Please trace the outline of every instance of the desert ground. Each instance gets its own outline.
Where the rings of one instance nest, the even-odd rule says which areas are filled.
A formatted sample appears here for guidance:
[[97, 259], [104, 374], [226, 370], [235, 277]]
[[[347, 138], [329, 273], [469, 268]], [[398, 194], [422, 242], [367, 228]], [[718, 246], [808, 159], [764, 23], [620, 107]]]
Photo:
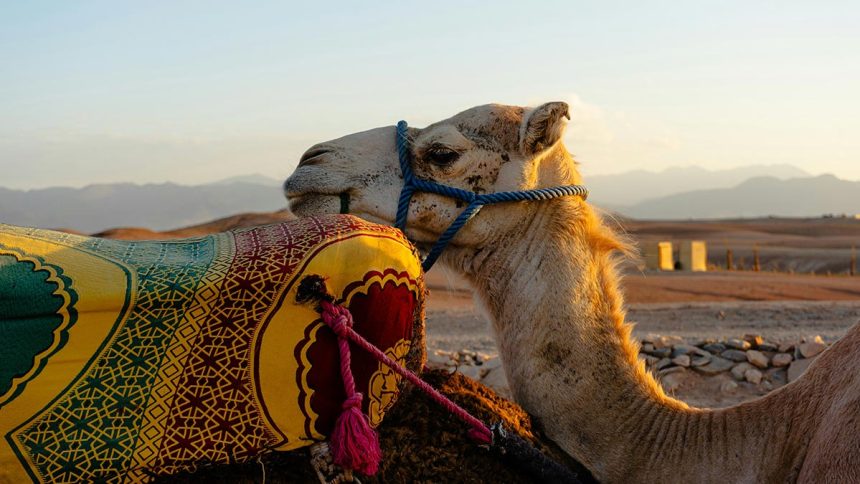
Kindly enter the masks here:
[[[645, 269], [639, 259], [627, 260], [623, 266], [628, 321], [635, 324], [634, 334], [643, 344], [642, 357], [669, 393], [695, 406], [727, 406], [765, 394], [797, 376], [822, 348], [836, 340], [860, 318], [860, 277], [848, 275], [852, 246], [860, 245], [860, 220], [845, 218], [761, 219], [718, 221], [641, 221], [614, 219], [620, 229], [640, 247], [659, 241], [704, 240], [708, 246], [709, 272], [663, 272]], [[489, 325], [474, 303], [468, 285], [438, 266], [427, 276], [428, 288], [427, 325], [429, 366], [461, 372], [492, 387], [505, 396], [508, 392]], [[244, 226], [288, 220], [292, 216], [285, 212], [240, 215], [164, 233], [135, 228], [120, 228], [94, 235], [111, 238], [132, 239], [193, 237]], [[758, 247], [762, 271], [751, 271], [753, 248]], [[735, 270], [726, 270], [726, 249], [732, 249]], [[725, 366], [713, 369], [716, 362]]]
[[[645, 341], [658, 337], [666, 339], [670, 345], [674, 342], [700, 346], [754, 334], [774, 345], [795, 345], [815, 341], [817, 335], [826, 343], [832, 343], [860, 318], [860, 278], [833, 278], [805, 275], [739, 273], [646, 273], [627, 274], [624, 280], [627, 302], [628, 321], [634, 324], [634, 337]], [[462, 355], [479, 355], [456, 367], [468, 376], [484, 378], [485, 383], [506, 394], [506, 383], [501, 376], [493, 376], [494, 368], [487, 374], [481, 367], [492, 367], [497, 353], [489, 324], [473, 302], [471, 293], [463, 283], [440, 271], [428, 276], [427, 342], [432, 363], [445, 365], [449, 353], [462, 362]], [[692, 405], [708, 407], [727, 406], [762, 395], [788, 382], [788, 369], [768, 366], [762, 370], [762, 382], [736, 381], [729, 368], [717, 375], [704, 374], [689, 368], [665, 372], [654, 371], [670, 393]], [[473, 359], [484, 358], [481, 366], [471, 365]], [[771, 360], [776, 352], [765, 352]], [[757, 290], [758, 284], [767, 288]]]

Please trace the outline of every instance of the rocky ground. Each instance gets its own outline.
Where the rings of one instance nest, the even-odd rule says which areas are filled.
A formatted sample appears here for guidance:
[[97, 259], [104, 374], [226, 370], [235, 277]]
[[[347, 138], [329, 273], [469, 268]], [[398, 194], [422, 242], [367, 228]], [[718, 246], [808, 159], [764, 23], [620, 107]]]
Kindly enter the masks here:
[[[765, 394], [798, 378], [812, 362], [829, 345], [819, 336], [778, 343], [765, 340], [761, 335], [748, 334], [741, 338], [716, 339], [708, 337], [691, 344], [676, 336], [649, 335], [641, 340], [640, 358], [657, 378], [666, 392], [694, 406], [719, 407], [731, 405]], [[476, 351], [464, 348], [456, 351], [441, 349], [431, 350], [428, 355], [428, 367], [457, 372], [491, 387], [503, 396], [510, 397], [510, 391], [498, 354], [491, 351]]]
[[[860, 319], [860, 301], [748, 301], [741, 298], [746, 294], [738, 285], [734, 292], [727, 290], [719, 292], [717, 301], [654, 303], [636, 302], [628, 305], [628, 321], [635, 323], [634, 335], [642, 344], [641, 357], [670, 394], [692, 405], [706, 407], [728, 406], [763, 395], [791, 381], [827, 346], [842, 336], [847, 329]], [[470, 294], [459, 282], [440, 273], [430, 276], [427, 316], [428, 365], [437, 368], [447, 368], [483, 382], [504, 395], [510, 395], [488, 323], [475, 307]], [[793, 277], [788, 283], [792, 285], [800, 283]]]

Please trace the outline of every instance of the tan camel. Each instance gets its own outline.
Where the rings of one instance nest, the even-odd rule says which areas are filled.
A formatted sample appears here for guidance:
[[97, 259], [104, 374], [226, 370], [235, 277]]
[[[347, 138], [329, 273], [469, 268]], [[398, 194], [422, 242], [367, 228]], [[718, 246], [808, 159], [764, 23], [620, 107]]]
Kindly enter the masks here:
[[[514, 397], [538, 421], [550, 438], [604, 482], [860, 482], [860, 326], [855, 325], [847, 335], [816, 359], [802, 378], [762, 398], [730, 408], [715, 410], [693, 408], [668, 396], [637, 359], [638, 345], [630, 337], [615, 267], [617, 254], [627, 248], [589, 205], [575, 196], [549, 201], [488, 206], [459, 233], [440, 261], [466, 277], [474, 286], [476, 299], [489, 315]], [[533, 109], [496, 105], [478, 106], [422, 129], [410, 129], [416, 175], [475, 192], [490, 192], [582, 183], [576, 165], [561, 141], [568, 106], [558, 101]], [[283, 188], [294, 212], [301, 216], [339, 211], [341, 194], [348, 196], [350, 212], [373, 221], [392, 224], [402, 182], [393, 127], [383, 127], [311, 147]], [[415, 196], [410, 207], [408, 234], [420, 246], [430, 244], [461, 209], [454, 201], [426, 194]]]

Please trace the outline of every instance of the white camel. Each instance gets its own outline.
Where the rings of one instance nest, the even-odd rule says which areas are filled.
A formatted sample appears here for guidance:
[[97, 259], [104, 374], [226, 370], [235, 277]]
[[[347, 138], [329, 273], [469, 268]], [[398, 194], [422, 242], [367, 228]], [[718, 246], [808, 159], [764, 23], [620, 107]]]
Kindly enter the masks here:
[[[550, 201], [489, 206], [465, 226], [440, 260], [473, 284], [477, 301], [488, 312], [514, 397], [538, 421], [552, 440], [606, 482], [860, 482], [860, 326], [856, 326], [817, 359], [800, 379], [756, 400], [725, 409], [698, 409], [667, 396], [637, 358], [638, 346], [630, 337], [618, 284], [615, 256], [626, 247], [587, 203], [575, 196]], [[561, 141], [568, 105], [556, 101], [533, 109], [498, 105], [478, 106], [422, 129], [410, 129], [415, 173], [421, 177], [480, 193], [582, 183], [576, 165]], [[305, 154], [284, 188], [293, 211], [300, 216], [339, 212], [342, 197], [348, 198], [349, 212], [372, 221], [392, 224], [402, 183], [393, 127], [382, 127], [316, 145]], [[421, 247], [432, 243], [462, 208], [455, 202], [436, 195], [415, 195], [410, 206], [407, 233]]]

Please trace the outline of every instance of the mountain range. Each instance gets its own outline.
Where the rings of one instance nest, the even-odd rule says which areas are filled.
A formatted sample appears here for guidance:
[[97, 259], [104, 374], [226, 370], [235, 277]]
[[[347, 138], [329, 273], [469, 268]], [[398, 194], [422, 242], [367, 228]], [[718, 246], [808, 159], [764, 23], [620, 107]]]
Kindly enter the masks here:
[[29, 190], [15, 190], [0, 188], [0, 223], [47, 228], [63, 228], [86, 233], [97, 232], [116, 227], [144, 227], [159, 231], [203, 223], [238, 213], [253, 212], [273, 212], [287, 207], [278, 181], [259, 176], [230, 179], [204, 185], [188, 186], [169, 183], [140, 185], [129, 183], [100, 184], [77, 188], [59, 187]]
[[631, 206], [614, 208], [618, 213], [637, 219], [697, 219], [746, 218], [771, 216], [786, 217], [816, 217], [824, 215], [860, 215], [860, 181], [849, 181], [840, 179], [832, 175], [821, 175], [813, 177], [794, 178], [783, 180], [772, 177], [757, 177], [749, 179], [733, 187], [690, 191], [647, 200]]
[[[670, 169], [660, 172], [638, 171], [620, 174], [587, 177], [586, 184], [590, 191], [589, 200], [598, 206], [624, 216], [641, 219], [705, 219], [778, 216], [783, 217], [816, 217], [828, 214], [860, 214], [860, 182], [843, 180], [831, 175], [812, 176], [790, 165], [774, 165], [711, 171], [696, 167]], [[280, 188], [281, 181], [259, 175], [245, 175], [203, 185], [189, 186], [170, 183], [140, 185], [128, 183], [90, 185], [82, 188], [61, 187], [29, 190], [0, 189], [0, 223], [47, 228], [62, 228], [84, 233], [95, 233], [118, 227], [140, 227], [161, 232], [205, 223], [253, 211], [262, 222], [268, 217], [283, 218], [286, 204]], [[177, 236], [188, 235], [178, 231]]]
[[733, 187], [751, 178], [767, 176], [782, 179], [809, 177], [811, 174], [791, 165], [779, 164], [777, 165], [755, 165], [719, 170], [710, 170], [696, 166], [680, 167], [672, 167], [658, 172], [643, 170], [636, 170], [619, 174], [586, 176], [586, 183], [590, 191], [590, 200], [602, 207], [611, 208], [631, 206], [647, 200], [684, 192], [708, 189], [728, 188]]

